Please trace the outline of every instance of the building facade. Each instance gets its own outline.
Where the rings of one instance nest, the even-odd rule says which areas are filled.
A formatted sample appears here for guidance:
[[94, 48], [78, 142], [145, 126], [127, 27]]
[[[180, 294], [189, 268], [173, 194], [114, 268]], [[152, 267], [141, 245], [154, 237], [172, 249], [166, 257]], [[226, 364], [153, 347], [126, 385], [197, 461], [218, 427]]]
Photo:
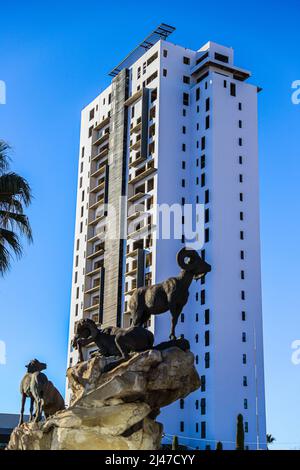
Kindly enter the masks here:
[[[174, 28], [163, 24], [111, 73], [113, 77], [110, 85], [82, 111], [70, 324], [70, 345], [78, 319], [91, 318], [101, 325], [129, 326], [128, 300], [134, 288], [159, 282], [179, 271], [176, 261], [176, 252], [185, 245], [195, 246], [212, 266], [212, 271], [200, 282], [191, 284], [190, 296], [178, 323], [177, 334], [189, 339], [202, 382], [201, 389], [182, 400], [162, 410], [160, 418], [164, 425], [166, 443], [176, 434], [181, 444], [198, 449], [214, 448], [219, 440], [225, 449], [233, 449], [235, 445], [237, 414], [243, 414], [245, 430], [245, 445], [250, 449], [266, 449], [263, 350], [261, 296], [257, 124], [257, 86], [247, 83], [251, 73], [234, 65], [233, 49], [209, 41], [197, 51], [175, 45], [165, 39]], [[166, 314], [152, 317], [149, 323], [157, 342], [167, 340], [170, 327], [170, 316]], [[171, 213], [170, 236], [162, 236], [162, 207]], [[193, 238], [190, 234], [191, 216], [189, 210], [200, 206], [202, 211], [193, 213], [196, 229]], [[68, 365], [76, 363], [78, 353], [69, 346]], [[67, 386], [67, 400], [70, 392]]]

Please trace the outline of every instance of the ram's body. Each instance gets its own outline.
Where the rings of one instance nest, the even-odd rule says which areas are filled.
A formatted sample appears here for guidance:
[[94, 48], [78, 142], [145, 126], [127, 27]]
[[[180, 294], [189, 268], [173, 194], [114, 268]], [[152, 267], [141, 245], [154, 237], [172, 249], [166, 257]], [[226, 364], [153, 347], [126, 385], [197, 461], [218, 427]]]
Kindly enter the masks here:
[[[172, 277], [163, 282], [153, 286], [137, 288], [132, 295], [129, 302], [129, 308], [131, 315], [133, 325], [138, 326], [144, 325], [149, 319], [151, 315], [157, 315], [168, 311], [169, 310], [172, 316], [172, 323], [170, 336], [171, 340], [175, 338], [175, 330], [179, 316], [188, 300], [189, 294], [189, 288], [193, 279], [198, 279], [206, 274], [211, 268], [209, 264], [202, 260], [198, 254], [193, 250], [181, 249], [177, 256], [178, 264], [183, 268], [177, 277]], [[183, 256], [191, 259], [190, 263], [183, 264]]]

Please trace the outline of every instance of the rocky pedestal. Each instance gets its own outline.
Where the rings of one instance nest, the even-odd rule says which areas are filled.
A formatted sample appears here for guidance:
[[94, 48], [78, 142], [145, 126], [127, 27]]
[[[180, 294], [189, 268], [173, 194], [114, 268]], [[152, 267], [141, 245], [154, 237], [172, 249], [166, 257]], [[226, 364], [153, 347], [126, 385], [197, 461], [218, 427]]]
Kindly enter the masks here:
[[184, 351], [176, 346], [161, 350], [151, 350], [135, 354], [127, 361], [110, 370], [116, 363], [116, 358], [104, 358], [97, 355], [93, 358], [68, 369], [67, 374], [72, 392], [72, 400], [68, 409], [59, 412], [42, 423], [26, 423], [14, 430], [7, 449], [42, 450], [48, 449], [59, 450], [154, 450], [160, 448], [163, 427], [155, 419], [162, 408], [198, 389], [201, 382], [194, 366], [194, 355], [189, 351]]

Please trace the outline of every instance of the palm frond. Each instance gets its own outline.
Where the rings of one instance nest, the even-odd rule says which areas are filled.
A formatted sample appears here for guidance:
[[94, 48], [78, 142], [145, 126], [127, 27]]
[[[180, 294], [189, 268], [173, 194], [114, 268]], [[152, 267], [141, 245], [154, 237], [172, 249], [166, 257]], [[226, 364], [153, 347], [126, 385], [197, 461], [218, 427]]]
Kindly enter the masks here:
[[17, 258], [20, 258], [22, 254], [22, 247], [19, 241], [19, 237], [13, 232], [9, 230], [3, 229], [5, 228], [0, 228], [0, 275], [4, 276], [4, 274], [10, 267], [11, 260], [12, 256], [11, 251], [14, 253]]
[[18, 197], [23, 204], [24, 202], [25, 206], [29, 205], [32, 199], [32, 195], [30, 186], [26, 179], [13, 172], [8, 172], [10, 173], [5, 173], [0, 176], [0, 194], [5, 196], [9, 196]]
[[10, 159], [7, 152], [10, 148], [10, 147], [5, 141], [1, 140], [0, 141], [0, 172], [6, 171], [9, 166], [9, 163]]
[[15, 197], [11, 195], [0, 194], [0, 209], [2, 210], [6, 210], [15, 212], [19, 213], [23, 213], [23, 207], [21, 202]]
[[0, 210], [0, 225], [5, 229], [9, 228], [13, 230], [18, 229], [22, 235], [23, 235], [27, 238], [29, 242], [32, 242], [32, 232], [28, 217], [24, 214], [4, 210]]

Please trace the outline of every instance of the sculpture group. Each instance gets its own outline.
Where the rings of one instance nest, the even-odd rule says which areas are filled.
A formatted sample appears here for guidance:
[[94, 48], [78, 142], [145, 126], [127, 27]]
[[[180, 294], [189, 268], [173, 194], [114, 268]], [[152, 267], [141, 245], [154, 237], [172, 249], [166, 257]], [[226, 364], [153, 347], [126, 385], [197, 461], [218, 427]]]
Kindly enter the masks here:
[[[195, 250], [183, 248], [177, 253], [177, 262], [181, 270], [178, 276], [169, 278], [160, 284], [136, 289], [128, 303], [133, 325], [128, 328], [109, 327], [101, 330], [91, 319], [83, 319], [78, 322], [72, 344], [78, 351], [79, 363], [84, 360], [83, 348], [95, 343], [100, 355], [106, 357], [115, 356], [122, 360], [127, 359], [129, 354], [153, 349], [154, 339], [152, 332], [147, 329], [146, 325], [151, 315], [158, 315], [170, 311], [171, 321], [170, 340], [176, 340], [176, 326], [180, 315], [188, 300], [189, 294], [189, 288], [193, 280], [197, 280], [206, 275], [211, 270], [211, 266], [201, 258]], [[22, 404], [20, 418], [20, 424], [22, 424], [26, 398], [30, 397], [30, 420], [41, 421], [43, 411], [46, 418], [60, 410], [64, 409], [65, 405], [62, 397], [52, 383], [42, 371], [47, 366], [34, 358], [27, 366], [27, 371], [21, 383]]]

